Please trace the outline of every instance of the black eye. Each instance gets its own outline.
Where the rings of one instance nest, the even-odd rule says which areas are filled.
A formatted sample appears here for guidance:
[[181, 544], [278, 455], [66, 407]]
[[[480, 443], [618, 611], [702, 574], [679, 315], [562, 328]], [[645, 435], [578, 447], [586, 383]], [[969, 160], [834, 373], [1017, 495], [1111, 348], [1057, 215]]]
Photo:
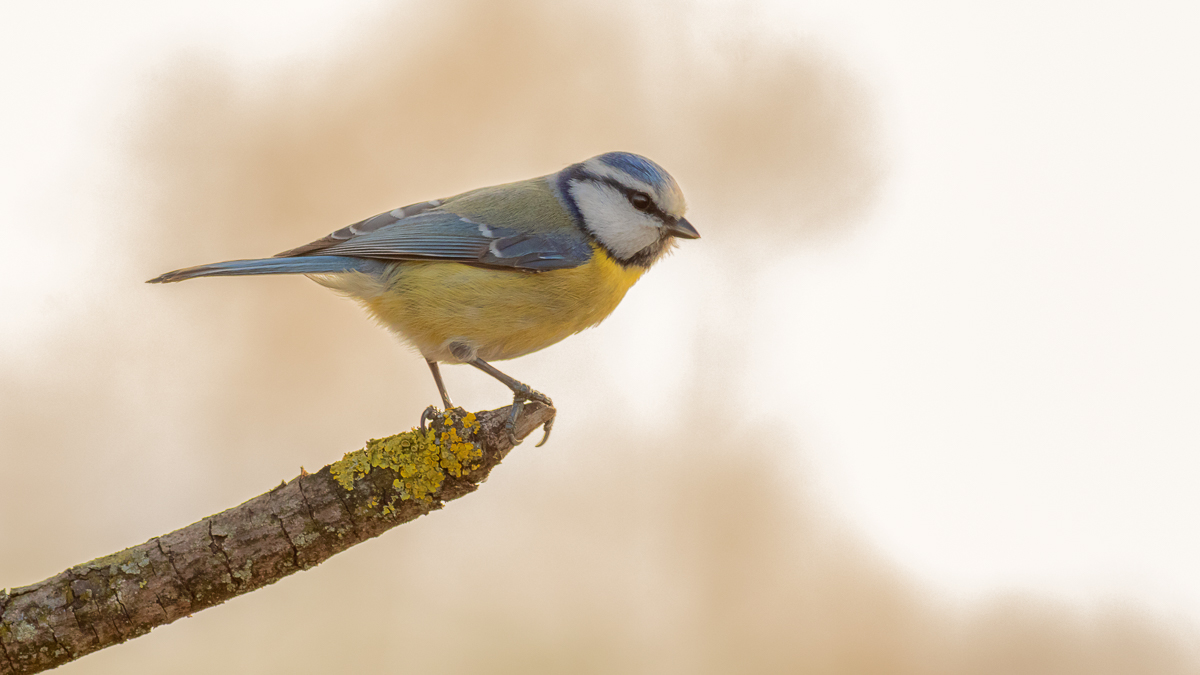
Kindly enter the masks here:
[[648, 195], [638, 192], [629, 197], [629, 200], [633, 207], [639, 211], [645, 212], [651, 209], [652, 201]]

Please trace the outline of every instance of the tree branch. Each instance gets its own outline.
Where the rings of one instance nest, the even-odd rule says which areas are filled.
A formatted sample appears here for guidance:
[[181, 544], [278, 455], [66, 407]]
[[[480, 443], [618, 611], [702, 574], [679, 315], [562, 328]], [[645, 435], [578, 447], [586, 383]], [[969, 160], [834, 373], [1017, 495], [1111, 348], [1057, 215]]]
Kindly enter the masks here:
[[[335, 554], [474, 491], [513, 447], [504, 428], [511, 407], [467, 415], [459, 409], [433, 419], [427, 432], [412, 431], [369, 442], [366, 447], [313, 474], [305, 473], [236, 507], [134, 547], [71, 568], [38, 584], [0, 592], [0, 675], [34, 674], [149, 632], [153, 629], [269, 584], [295, 572], [315, 566]], [[553, 417], [554, 409], [537, 403], [527, 403], [516, 427], [520, 439]]]

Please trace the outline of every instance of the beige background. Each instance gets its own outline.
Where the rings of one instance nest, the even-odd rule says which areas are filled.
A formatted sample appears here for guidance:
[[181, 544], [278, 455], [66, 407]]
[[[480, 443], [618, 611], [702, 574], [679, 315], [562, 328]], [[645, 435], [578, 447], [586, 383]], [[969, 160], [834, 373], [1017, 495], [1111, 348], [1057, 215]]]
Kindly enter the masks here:
[[[268, 255], [394, 206], [551, 171], [611, 148], [641, 152], [661, 163], [683, 184], [703, 239], [685, 243], [638, 285], [609, 323], [505, 369], [553, 396], [562, 411], [551, 445], [515, 453], [478, 495], [276, 585], [66, 667], [64, 672], [385, 670], [389, 672], [1195, 672], [1200, 588], [1197, 344], [1196, 111], [1194, 17], [1172, 4], [1092, 7], [1086, 16], [1054, 2], [981, 6], [852, 3], [655, 5], [462, 1], [450, 3], [215, 3], [189, 8], [148, 3], [4, 5], [0, 226], [5, 234], [0, 372], [0, 584], [19, 586], [226, 508], [376, 437], [406, 428], [436, 395], [423, 364], [341, 299], [300, 278], [224, 279], [153, 288], [140, 282], [167, 269], [220, 259]], [[451, 391], [471, 409], [504, 404], [505, 390], [475, 373], [448, 368]]]

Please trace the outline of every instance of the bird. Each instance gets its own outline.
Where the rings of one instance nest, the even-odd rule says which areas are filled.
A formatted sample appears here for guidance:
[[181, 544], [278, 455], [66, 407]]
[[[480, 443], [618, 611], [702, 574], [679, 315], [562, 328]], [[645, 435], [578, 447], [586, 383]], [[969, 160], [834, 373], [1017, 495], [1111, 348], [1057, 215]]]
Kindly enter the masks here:
[[[699, 233], [685, 217], [686, 203], [677, 181], [654, 161], [630, 152], [607, 152], [541, 177], [472, 190], [455, 196], [408, 205], [353, 223], [317, 240], [267, 258], [226, 261], [173, 270], [146, 282], [160, 284], [204, 277], [299, 273], [358, 302], [382, 325], [424, 356], [446, 410], [454, 408], [441, 376], [439, 363], [469, 364], [502, 382], [515, 397], [505, 429], [516, 446], [515, 425], [524, 404], [535, 400], [552, 408], [539, 447], [548, 440], [555, 412], [550, 398], [495, 368], [492, 363], [533, 353], [601, 322], [614, 310], [633, 284], [680, 239], [699, 239]], [[421, 415], [421, 429], [436, 410], [432, 405]]]

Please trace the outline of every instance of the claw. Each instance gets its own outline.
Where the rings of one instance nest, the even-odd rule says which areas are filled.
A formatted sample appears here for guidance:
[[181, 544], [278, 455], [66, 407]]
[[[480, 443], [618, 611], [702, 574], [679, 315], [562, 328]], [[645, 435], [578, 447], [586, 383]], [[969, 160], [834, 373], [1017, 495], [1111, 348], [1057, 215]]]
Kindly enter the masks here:
[[427, 431], [426, 422], [434, 420], [437, 416], [438, 411], [435, 405], [430, 405], [422, 412], [419, 423], [420, 432], [424, 433]]
[[534, 447], [542, 447], [549, 439], [554, 420], [556, 418], [552, 417], [548, 421], [544, 423], [542, 427], [544, 435], [542, 439]]

